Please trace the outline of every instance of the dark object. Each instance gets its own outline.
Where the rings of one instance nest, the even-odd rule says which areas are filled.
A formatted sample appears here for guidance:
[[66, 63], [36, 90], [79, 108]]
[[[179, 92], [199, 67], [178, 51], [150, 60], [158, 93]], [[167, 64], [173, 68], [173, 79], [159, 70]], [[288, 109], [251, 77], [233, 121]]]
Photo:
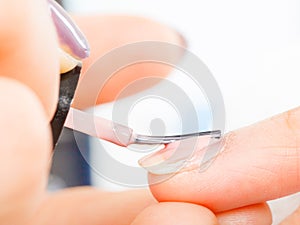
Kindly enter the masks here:
[[[77, 85], [81, 69], [82, 67], [78, 66], [66, 73], [61, 74], [60, 81], [59, 99], [56, 112], [51, 122], [51, 126], [53, 135], [53, 147], [55, 150], [53, 156], [51, 171], [52, 176], [60, 178], [64, 183], [65, 187], [71, 187], [85, 185], [90, 185], [90, 169], [87, 160], [89, 150], [88, 139], [88, 135], [77, 133], [75, 140], [74, 131], [63, 127], [70, 108], [70, 107]], [[77, 145], [76, 140], [79, 140], [84, 145], [83, 149], [79, 149]], [[84, 154], [85, 158], [81, 155]]]
[[[59, 105], [57, 111], [54, 118], [51, 123], [53, 135], [53, 141], [55, 150], [53, 156], [51, 171], [52, 176], [57, 177], [63, 181], [63, 185], [61, 188], [67, 187], [71, 187], [84, 185], [90, 185], [90, 168], [87, 161], [88, 159], [89, 146], [88, 141], [88, 136], [83, 134], [77, 134], [76, 137], [80, 139], [81, 143], [85, 143], [86, 146], [83, 149], [79, 150], [74, 136], [74, 131], [63, 127], [64, 122], [59, 122], [56, 117], [59, 110]], [[64, 76], [68, 74], [72, 77], [72, 71], [69, 72], [61, 75], [60, 98], [63, 94], [61, 93], [64, 86], [70, 91], [71, 87], [67, 84], [63, 86], [64, 79], [69, 80]], [[80, 67], [76, 68], [78, 76], [74, 74], [74, 78], [73, 78], [69, 78], [76, 87], [80, 71]], [[63, 0], [56, 0], [60, 4], [64, 7]], [[84, 150], [85, 159], [82, 155]], [[57, 143], [57, 139], [60, 141]], [[73, 93], [74, 96], [75, 89]]]
[[53, 137], [53, 147], [54, 149], [58, 140], [62, 130], [72, 102], [78, 82], [81, 69], [81, 66], [76, 66], [75, 68], [70, 71], [66, 73], [61, 74], [60, 82], [59, 99], [57, 109], [55, 114], [51, 122], [52, 133]]
[[[53, 156], [51, 171], [52, 176], [60, 178], [64, 183], [64, 188], [68, 187], [83, 186], [90, 185], [90, 167], [88, 162], [89, 160], [89, 147], [88, 136], [72, 130], [64, 127], [55, 149]], [[77, 144], [77, 140], [81, 143], [80, 148]], [[74, 137], [76, 133], [76, 138]]]
[[56, 2], [58, 2], [62, 7], [63, 5], [63, 0], [56, 0]]

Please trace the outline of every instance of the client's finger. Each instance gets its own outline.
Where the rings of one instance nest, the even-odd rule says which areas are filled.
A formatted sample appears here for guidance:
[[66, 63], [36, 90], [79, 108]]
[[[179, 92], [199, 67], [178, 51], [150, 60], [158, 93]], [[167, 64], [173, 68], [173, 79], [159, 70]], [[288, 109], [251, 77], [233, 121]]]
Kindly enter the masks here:
[[[95, 63], [101, 61], [102, 57], [118, 47], [138, 42], [156, 41], [169, 43], [177, 45], [184, 45], [183, 40], [179, 34], [168, 26], [159, 23], [146, 18], [121, 15], [98, 15], [88, 16], [74, 16], [75, 20], [86, 36], [89, 41], [91, 48], [91, 54], [89, 58], [84, 61], [83, 68], [83, 76], [85, 85], [79, 85], [76, 96], [73, 103], [77, 107], [84, 108], [94, 104], [98, 98], [98, 103], [102, 103], [112, 101], [126, 88], [126, 93], [122, 97], [135, 93], [153, 85], [166, 76], [173, 69], [171, 66], [158, 62], [139, 62], [132, 65], [122, 65], [122, 68], [116, 68], [113, 74], [109, 74], [107, 78], [105, 73], [108, 69], [113, 68], [120, 62], [126, 61], [130, 54], [122, 54], [118, 53], [108, 62], [104, 64]], [[162, 52], [153, 45], [153, 51], [156, 51], [159, 55], [163, 54], [168, 58], [179, 59], [182, 55], [182, 51], [177, 55], [173, 52]], [[130, 53], [133, 53], [140, 56], [141, 60], [147, 54], [140, 48], [138, 49], [131, 49]], [[139, 83], [138, 87], [134, 87], [129, 90], [128, 85], [137, 80], [142, 81], [143, 77], [145, 81]], [[105, 79], [102, 85], [99, 89], [97, 85], [100, 81], [100, 78]], [[94, 70], [85, 71], [93, 64]], [[145, 79], [153, 76], [157, 77], [154, 79]], [[86, 78], [85, 75], [92, 78], [90, 79]], [[94, 99], [93, 92], [96, 95]]]
[[[49, 14], [49, 10], [46, 1], [38, 0], [0, 0], [0, 72], [1, 76], [5, 76], [16, 79], [32, 88], [43, 104], [50, 120], [56, 108], [57, 104], [59, 77], [59, 67], [56, 34]], [[22, 96], [19, 96], [19, 101], [22, 101]]]
[[[215, 144], [214, 148], [200, 149], [204, 146], [199, 146], [195, 155], [189, 162], [185, 168], [170, 179], [158, 184], [152, 185], [151, 189], [156, 198], [160, 201], [182, 201], [195, 203], [203, 205], [217, 212], [254, 204], [277, 198], [300, 190], [300, 156], [299, 152], [300, 144], [300, 107], [256, 124], [230, 133], [224, 137], [219, 144]], [[220, 153], [207, 170], [200, 170], [200, 165], [203, 165], [203, 155], [206, 150], [211, 150], [215, 151], [215, 147], [220, 147]], [[156, 181], [161, 175], [150, 174], [150, 184]], [[188, 150], [179, 148], [175, 151], [183, 151]]]
[[84, 224], [89, 225], [107, 224], [122, 225], [129, 225], [137, 215], [145, 208], [152, 204], [157, 203], [148, 190], [143, 190], [129, 191], [117, 193], [109, 193], [90, 188], [75, 188], [50, 195], [43, 203], [33, 221], [31, 221], [30, 225], [41, 225], [39, 224], [48, 225], [80, 225]]
[[217, 225], [218, 223], [217, 219], [213, 213], [205, 207], [189, 203], [171, 202], [166, 202], [162, 203], [156, 204], [147, 208], [137, 216], [132, 225], [158, 225], [156, 224], [165, 225], [175, 225], [179, 224], [190, 225]]
[[0, 189], [0, 221], [5, 221], [5, 224], [23, 224], [35, 211], [42, 198], [47, 179], [49, 155], [51, 143], [50, 136], [50, 131], [48, 127], [48, 119], [42, 105], [33, 91], [27, 86], [15, 80], [7, 78], [0, 77], [0, 103], [1, 107], [0, 114], [0, 134], [1, 138], [0, 147], [0, 178], [1, 182]]

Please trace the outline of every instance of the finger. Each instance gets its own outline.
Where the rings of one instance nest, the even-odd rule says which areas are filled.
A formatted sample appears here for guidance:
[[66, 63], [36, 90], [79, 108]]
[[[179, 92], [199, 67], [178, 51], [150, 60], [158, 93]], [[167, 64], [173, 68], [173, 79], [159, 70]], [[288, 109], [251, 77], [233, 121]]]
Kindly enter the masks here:
[[253, 225], [270, 225], [272, 222], [272, 218], [270, 210], [267, 204], [259, 204], [245, 207], [217, 214], [217, 222], [215, 217], [212, 212], [202, 206], [193, 204], [186, 203], [170, 202], [165, 202], [153, 205], [152, 205], [144, 210], [136, 218], [133, 223], [135, 225], [139, 224], [144, 225], [160, 224], [164, 225], [173, 224], [216, 224], [225, 225], [238, 225], [242, 224]]
[[[221, 147], [221, 151], [210, 166], [204, 171], [200, 171], [200, 165], [203, 164], [202, 159], [205, 149], [201, 150], [199, 145], [198, 151], [183, 170], [170, 179], [162, 183], [153, 185], [151, 187], [152, 192], [159, 201], [185, 201], [201, 204], [217, 212], [254, 204], [268, 200], [273, 199], [296, 192], [300, 190], [300, 156], [299, 152], [300, 142], [300, 107], [254, 125], [229, 133], [217, 146]], [[150, 183], [154, 182], [161, 176], [152, 174], [150, 177]], [[175, 151], [183, 151], [186, 149], [178, 149]], [[212, 148], [207, 148], [208, 152]]]
[[294, 211], [296, 212], [294, 212], [281, 222], [280, 225], [295, 225], [299, 224], [300, 218], [300, 206], [299, 208]]
[[48, 197], [43, 203], [34, 220], [34, 221], [29, 224], [44, 225], [80, 225], [84, 224], [89, 225], [108, 224], [121, 225], [130, 224], [137, 215], [139, 213], [145, 208], [150, 205], [156, 203], [156, 202], [148, 190], [143, 190], [129, 191], [117, 193], [109, 193], [90, 188], [75, 188], [65, 191], [59, 192]]
[[235, 209], [221, 213], [216, 214], [219, 224], [222, 225], [238, 225], [242, 224], [253, 225], [268, 225], [272, 224], [272, 217], [271, 212], [267, 204], [263, 203], [265, 204], [258, 204]]
[[188, 203], [170, 202], [165, 202], [163, 203], [156, 204], [147, 208], [137, 216], [132, 225], [158, 225], [156, 224], [165, 225], [173, 225], [177, 224], [192, 225], [214, 225], [218, 224], [217, 219], [213, 213], [205, 207], [193, 204]]
[[[40, 99], [45, 109], [50, 120], [57, 106], [59, 75], [59, 68], [56, 35], [49, 14], [49, 10], [45, 1], [37, 0], [9, 0], [11, 1], [1, 0], [0, 5], [0, 75], [16, 79], [30, 87]], [[20, 96], [19, 101], [23, 101]]]
[[1, 164], [0, 177], [1, 182], [0, 189], [0, 221], [6, 221], [6, 224], [22, 224], [27, 218], [32, 216], [42, 198], [42, 194], [46, 185], [47, 178], [50, 147], [51, 143], [48, 125], [48, 120], [43, 107], [33, 91], [23, 84], [15, 80], [0, 77], [0, 103], [1, 107], [0, 114], [0, 134], [1, 138], [0, 147], [0, 166]]
[[[83, 78], [87, 69], [100, 58], [114, 49], [123, 46], [127, 44], [144, 41], [156, 41], [165, 42], [178, 45], [184, 45], [183, 40], [177, 32], [167, 26], [151, 20], [139, 17], [115, 15], [105, 16], [99, 15], [93, 16], [75, 16], [74, 19], [85, 34], [91, 46], [91, 54], [89, 58], [83, 62]], [[118, 71], [110, 76], [101, 89], [95, 91], [98, 96], [98, 103], [113, 101], [127, 85], [136, 80], [153, 76], [160, 78], [165, 77], [172, 70], [171, 66], [166, 65], [162, 63], [140, 62], [128, 67], [122, 68], [117, 68]], [[88, 90], [78, 88], [74, 103], [75, 107], [84, 108], [96, 103], [90, 100], [96, 78], [91, 80], [87, 86]], [[156, 81], [148, 79], [145, 85], [139, 85], [139, 88], [128, 91], [130, 95], [155, 84]], [[96, 70], [96, 76], [103, 76], [100, 71], [106, 68], [100, 68]], [[122, 60], [122, 56], [118, 55], [115, 61]], [[169, 53], [163, 53], [170, 57], [177, 57]], [[112, 66], [108, 63], [105, 67], [109, 68]], [[91, 76], [92, 71], [87, 72]], [[136, 53], [143, 55], [143, 52]], [[87, 82], [86, 78], [83, 82]], [[124, 57], [128, 57], [126, 54]]]

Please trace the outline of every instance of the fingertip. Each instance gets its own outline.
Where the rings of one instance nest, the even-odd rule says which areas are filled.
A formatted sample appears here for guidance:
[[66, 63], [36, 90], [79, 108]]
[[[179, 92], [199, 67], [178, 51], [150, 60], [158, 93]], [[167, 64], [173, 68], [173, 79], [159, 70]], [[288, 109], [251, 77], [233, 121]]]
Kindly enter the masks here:
[[[199, 173], [198, 171], [189, 171], [185, 172], [171, 175], [168, 174], [164, 175], [158, 175], [149, 173], [148, 178], [150, 186], [150, 190], [154, 197], [160, 202], [176, 201], [183, 202], [187, 202], [196, 204], [200, 204], [204, 206], [209, 208], [214, 209], [208, 200], [210, 196], [210, 191], [208, 186], [202, 185], [198, 185]], [[209, 195], [207, 199], [205, 193]], [[211, 199], [214, 200], [214, 198]]]
[[[290, 111], [260, 122], [256, 124], [231, 132], [224, 137], [226, 140], [224, 145], [205, 172], [200, 170], [202, 163], [202, 158], [196, 157], [189, 161], [187, 165], [191, 164], [196, 166], [189, 170], [185, 168], [166, 179], [162, 179], [160, 175], [149, 174], [149, 183], [156, 183], [158, 184], [151, 185], [151, 191], [158, 201], [181, 201], [204, 205], [215, 212], [219, 212], [254, 204], [278, 198], [299, 191], [299, 146], [297, 139], [300, 133], [298, 128], [300, 107]], [[163, 182], [157, 183], [157, 180], [162, 180]]]
[[202, 206], [197, 205], [188, 203], [170, 202], [166, 202], [162, 203], [158, 203], [147, 208], [139, 214], [133, 222], [132, 225], [158, 225], [156, 224], [167, 225], [181, 224], [188, 225], [217, 225], [218, 222], [214, 214], [208, 209]]

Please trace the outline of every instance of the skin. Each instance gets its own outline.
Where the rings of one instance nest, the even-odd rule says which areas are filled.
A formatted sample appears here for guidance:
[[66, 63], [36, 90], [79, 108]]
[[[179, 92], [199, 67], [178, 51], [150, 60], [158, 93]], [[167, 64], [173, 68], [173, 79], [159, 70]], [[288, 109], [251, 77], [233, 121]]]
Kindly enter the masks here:
[[[75, 21], [79, 25], [86, 36], [88, 37], [91, 48], [91, 53], [90, 57], [84, 60], [81, 80], [85, 75], [88, 68], [100, 58], [114, 49], [127, 44], [144, 41], [157, 41], [184, 46], [185, 44], [182, 38], [177, 32], [170, 28], [157, 22], [148, 19], [129, 16], [109, 15], [105, 16], [99, 15], [91, 16], [74, 16]], [[82, 91], [79, 84], [74, 101], [75, 108], [85, 108], [91, 105], [104, 103], [116, 100], [123, 89], [129, 84], [136, 80], [141, 80], [148, 77], [155, 76], [158, 78], [165, 78], [172, 69], [172, 67], [161, 63], [144, 62], [140, 62], [121, 69], [110, 75], [108, 79], [100, 90], [95, 90], [98, 95], [97, 99], [91, 101], [91, 92], [93, 92], [94, 80], [90, 81], [91, 85], [87, 85], [88, 89]], [[124, 96], [136, 93], [156, 84], [157, 80], [152, 82], [149, 78], [146, 83], [132, 90]], [[181, 55], [175, 56], [169, 52], [169, 57], [175, 57], [179, 59]], [[141, 51], [139, 54], [143, 54]]]
[[[215, 212], [221, 212], [274, 199], [300, 191], [299, 167], [300, 159], [299, 149], [300, 145], [299, 139], [300, 137], [300, 107], [289, 111], [253, 125], [230, 133], [225, 136], [223, 142], [223, 149], [219, 155], [205, 172], [199, 172], [199, 166], [201, 161], [197, 157], [193, 160], [200, 162], [197, 166], [189, 170], [184, 169], [168, 180], [160, 184], [152, 185], [151, 190], [155, 197], [160, 201], [179, 201], [190, 202], [196, 204], [201, 204], [211, 209]], [[160, 175], [150, 174], [150, 182], [156, 181]], [[299, 218], [299, 210], [295, 212], [295, 217]], [[204, 151], [201, 146], [198, 146], [198, 150]], [[238, 186], [238, 192], [234, 189]], [[292, 221], [293, 216], [288, 220]], [[174, 151], [171, 146], [170, 150]], [[202, 157], [200, 153], [198, 157]], [[183, 189], [186, 191], [179, 191]]]
[[36, 0], [32, 0], [28, 1], [24, 0], [14, 0], [10, 1], [0, 1], [0, 20], [5, 22], [1, 22], [0, 28], [1, 40], [0, 59], [0, 71], [2, 76], [17, 80], [30, 88], [39, 98], [49, 120], [56, 109], [58, 93], [59, 76], [58, 74], [59, 68], [58, 51], [56, 50], [58, 45], [54, 32], [54, 28], [47, 12], [47, 7], [44, 1]]
[[[223, 197], [224, 203], [217, 198], [227, 194], [229, 190], [234, 190], [236, 184], [243, 181], [245, 177], [237, 174], [234, 178], [234, 185], [223, 180], [223, 189], [219, 184], [214, 188], [212, 183], [209, 187], [213, 190], [202, 188], [200, 181], [209, 184], [210, 180], [206, 174], [199, 180], [189, 173], [190, 178], [195, 178], [195, 183], [202, 191], [201, 195], [190, 189], [185, 189], [189, 194], [183, 195], [178, 192], [179, 188], [187, 184], [187, 180], [182, 176], [178, 176], [162, 185], [151, 187], [156, 199], [166, 201], [158, 204], [148, 190], [140, 190], [116, 193], [110, 193], [91, 188], [76, 188], [50, 194], [46, 192], [46, 185], [51, 157], [51, 133], [49, 124], [56, 107], [58, 92], [59, 68], [59, 60], [56, 37], [46, 6], [43, 1], [35, 0], [0, 0], [0, 21], [10, 21], [0, 23], [0, 102], [1, 106], [0, 115], [0, 132], [1, 136], [0, 149], [0, 177], [1, 181], [0, 190], [0, 224], [32, 224], [36, 225], [45, 224], [85, 224], [89, 225], [104, 224], [159, 224], [194, 224], [270, 224], [271, 219], [268, 207], [262, 203], [255, 204], [249, 197], [254, 195], [253, 189], [259, 187], [258, 191], [262, 190], [258, 180], [266, 178], [266, 174], [271, 174], [272, 179], [279, 188], [269, 193], [259, 194], [255, 201], [263, 202], [269, 198], [276, 197], [298, 190], [297, 181], [297, 156], [294, 146], [283, 142], [280, 146], [289, 146], [278, 156], [273, 144], [264, 150], [266, 156], [279, 157], [278, 162], [282, 162], [281, 157], [286, 157], [282, 167], [284, 172], [270, 173], [269, 162], [260, 161], [262, 168], [267, 170], [261, 177], [258, 173], [250, 174], [258, 177], [251, 183], [251, 176], [245, 176], [250, 188], [242, 190], [243, 195], [234, 191], [229, 197]], [[237, 139], [230, 152], [232, 161], [238, 155], [241, 148], [250, 156], [257, 154], [258, 150], [251, 153], [245, 142], [238, 143], [251, 128], [236, 132], [241, 139]], [[121, 25], [109, 27], [115, 32], [123, 27], [122, 17], [102, 17], [108, 24], [112, 23]], [[164, 29], [152, 25], [149, 34], [155, 35], [162, 34], [161, 39], [173, 41], [175, 39], [164, 36]], [[286, 169], [292, 169], [293, 173], [284, 185], [278, 184], [285, 174]], [[139, 39], [141, 33], [133, 31], [130, 37], [124, 37], [124, 43]], [[114, 47], [117, 40], [106, 40], [102, 43], [109, 49]], [[295, 123], [289, 123], [293, 133], [297, 131]], [[137, 22], [149, 24], [142, 19], [131, 18]], [[190, 201], [192, 195], [196, 194], [197, 202]], [[217, 171], [208, 173], [216, 178]], [[83, 22], [82, 27], [85, 31], [89, 29]], [[100, 49], [96, 55], [102, 55], [104, 50]], [[247, 171], [246, 165], [241, 167], [242, 172]], [[104, 33], [108, 31], [99, 28], [99, 33]], [[94, 24], [95, 20], [90, 19], [89, 24]], [[92, 33], [88, 33], [88, 38], [92, 38]], [[291, 216], [290, 221], [297, 217]], [[253, 146], [254, 150], [262, 140], [258, 144]], [[216, 200], [216, 207], [212, 204]], [[257, 129], [262, 125], [256, 125]], [[120, 23], [115, 22], [117, 18]]]

